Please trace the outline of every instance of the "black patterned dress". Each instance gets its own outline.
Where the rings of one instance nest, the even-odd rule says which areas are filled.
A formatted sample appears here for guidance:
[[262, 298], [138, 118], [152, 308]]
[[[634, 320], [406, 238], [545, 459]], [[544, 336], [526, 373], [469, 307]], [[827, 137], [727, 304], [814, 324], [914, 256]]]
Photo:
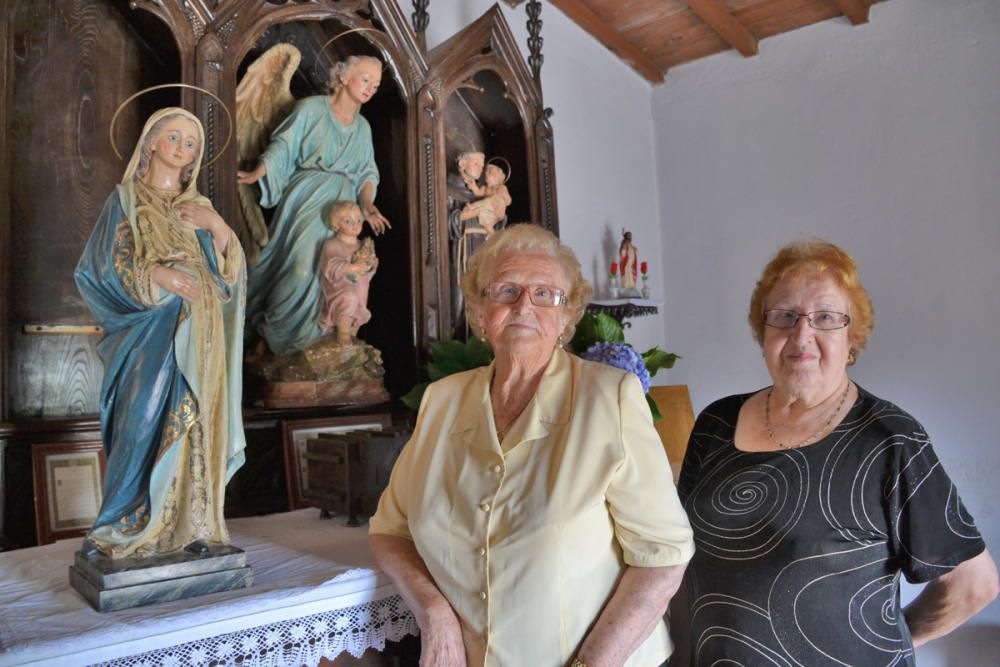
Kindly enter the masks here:
[[697, 550], [688, 570], [693, 665], [913, 666], [912, 643], [899, 600], [899, 575], [914, 583], [930, 581], [985, 550], [985, 543], [936, 456], [922, 426], [907, 413], [859, 388], [859, 397], [844, 420], [828, 437], [800, 449], [744, 453], [733, 446], [738, 411], [750, 394], [728, 397], [712, 404], [697, 418], [677, 487], [695, 534]]

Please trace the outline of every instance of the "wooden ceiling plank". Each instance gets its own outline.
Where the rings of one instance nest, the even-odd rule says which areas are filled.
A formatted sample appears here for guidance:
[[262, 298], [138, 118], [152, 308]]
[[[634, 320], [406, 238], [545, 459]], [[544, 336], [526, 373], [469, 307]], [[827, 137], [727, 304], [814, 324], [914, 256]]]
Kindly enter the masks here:
[[694, 12], [734, 48], [746, 57], [757, 55], [758, 51], [757, 40], [750, 31], [731, 14], [725, 8], [719, 0], [687, 0], [688, 4]]
[[658, 84], [664, 81], [663, 71], [640, 50], [604, 21], [580, 0], [550, 0], [550, 4], [556, 7], [572, 20], [622, 59], [629, 63], [638, 73], [653, 84]]
[[840, 12], [826, 0], [771, 0], [739, 11], [735, 15], [744, 25], [748, 26], [760, 40], [822, 21], [840, 16]]
[[866, 24], [869, 20], [869, 5], [863, 0], [833, 0], [833, 3], [841, 13], [842, 13], [855, 25]]

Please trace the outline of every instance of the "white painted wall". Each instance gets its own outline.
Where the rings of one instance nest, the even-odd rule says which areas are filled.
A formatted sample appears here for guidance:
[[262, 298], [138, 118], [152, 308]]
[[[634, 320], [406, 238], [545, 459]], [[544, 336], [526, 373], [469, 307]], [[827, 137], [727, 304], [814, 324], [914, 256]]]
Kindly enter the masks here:
[[[686, 358], [671, 374], [670, 381], [689, 384], [696, 412], [716, 397], [766, 386], [770, 380], [745, 320], [749, 295], [763, 265], [782, 244], [816, 236], [838, 243], [855, 255], [876, 308], [876, 325], [868, 350], [850, 373], [860, 384], [912, 412], [928, 428], [940, 456], [995, 554], [1000, 554], [1000, 522], [995, 481], [1000, 469], [1000, 24], [998, 0], [890, 0], [872, 7], [870, 23], [856, 28], [839, 18], [763, 41], [756, 59], [725, 53], [674, 69], [652, 93], [665, 275], [666, 341]], [[957, 635], [918, 652], [922, 665], [1000, 665], [1000, 603], [995, 602]]]
[[[641, 260], [649, 260], [653, 286], [658, 284], [663, 271], [660, 259], [660, 231], [654, 168], [653, 132], [649, 84], [555, 8], [543, 2], [542, 16], [543, 57], [542, 78], [545, 105], [552, 108], [560, 236], [577, 254], [586, 276], [603, 295], [609, 263], [616, 253], [623, 225], [632, 231]], [[485, 13], [494, 3], [486, 0], [434, 0], [429, 7], [428, 48], [433, 48]], [[636, 319], [626, 336], [640, 350], [663, 343], [663, 316]], [[523, 5], [517, 9], [499, 3], [527, 60], [527, 18]], [[413, 5], [407, 0], [397, 0], [408, 17]], [[652, 297], [663, 296], [656, 288]]]

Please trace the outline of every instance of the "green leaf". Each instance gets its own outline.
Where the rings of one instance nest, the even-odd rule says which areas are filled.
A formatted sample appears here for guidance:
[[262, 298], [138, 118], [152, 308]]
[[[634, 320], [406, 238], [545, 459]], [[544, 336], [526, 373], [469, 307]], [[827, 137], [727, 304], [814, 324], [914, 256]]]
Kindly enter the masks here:
[[474, 337], [470, 337], [464, 345], [463, 360], [467, 369], [475, 368], [487, 365], [492, 361], [494, 356], [492, 348], [486, 343]]
[[642, 354], [643, 360], [651, 377], [655, 375], [658, 370], [672, 368], [680, 356], [673, 353], [669, 353], [658, 347], [654, 347]]
[[597, 335], [602, 342], [625, 342], [623, 325], [612, 317], [604, 313], [599, 313], [596, 317], [596, 325]]
[[645, 397], [651, 413], [654, 423], [662, 419], [663, 418], [655, 401], [647, 393]]
[[429, 383], [424, 382], [416, 385], [406, 394], [400, 399], [406, 406], [415, 411], [418, 410], [424, 393]]
[[452, 374], [460, 372], [468, 369], [461, 358], [446, 358], [442, 360], [428, 363], [427, 367], [429, 380], [435, 381]]
[[428, 341], [428, 348], [430, 352], [431, 359], [438, 362], [450, 359], [460, 359], [463, 353], [464, 347], [463, 343], [459, 341], [449, 340], [432, 341]]
[[569, 345], [569, 350], [577, 355], [581, 354], [598, 342], [624, 342], [624, 332], [622, 327], [615, 319], [604, 313], [597, 314], [585, 313], [578, 324], [574, 336]]

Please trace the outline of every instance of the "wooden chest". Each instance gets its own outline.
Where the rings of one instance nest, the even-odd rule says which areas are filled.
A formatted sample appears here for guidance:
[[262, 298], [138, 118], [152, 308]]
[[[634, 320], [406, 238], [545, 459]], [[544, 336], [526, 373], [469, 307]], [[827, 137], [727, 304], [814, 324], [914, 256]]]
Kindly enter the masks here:
[[361, 430], [344, 433], [320, 434], [306, 441], [306, 477], [303, 494], [306, 499], [326, 513], [348, 515], [348, 525], [359, 526], [359, 518], [369, 518], [375, 511], [381, 494], [387, 485], [393, 465], [410, 435], [409, 431], [395, 430], [370, 431]]

